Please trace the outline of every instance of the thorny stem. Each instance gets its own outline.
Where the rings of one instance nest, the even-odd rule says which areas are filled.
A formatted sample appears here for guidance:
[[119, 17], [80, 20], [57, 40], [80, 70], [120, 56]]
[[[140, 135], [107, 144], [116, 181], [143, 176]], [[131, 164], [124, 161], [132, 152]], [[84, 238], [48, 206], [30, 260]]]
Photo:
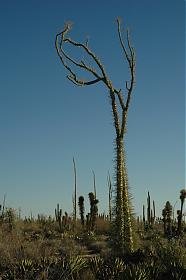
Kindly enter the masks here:
[[[57, 53], [63, 65], [68, 72], [67, 78], [76, 85], [81, 86], [96, 84], [96, 83], [103, 82], [109, 92], [116, 135], [116, 151], [117, 149], [116, 161], [116, 225], [120, 240], [121, 252], [123, 252], [126, 248], [125, 244], [126, 241], [129, 252], [133, 250], [132, 230], [130, 209], [128, 191], [128, 182], [125, 164], [124, 145], [123, 141], [125, 130], [126, 132], [127, 115], [130, 103], [135, 80], [135, 53], [130, 41], [129, 31], [127, 30], [126, 46], [122, 37], [121, 26], [120, 20], [117, 18], [117, 30], [120, 44], [129, 67], [130, 77], [130, 82], [126, 81], [125, 87], [126, 93], [126, 102], [124, 101], [124, 97], [121, 89], [119, 90], [114, 87], [103, 66], [100, 60], [89, 47], [87, 43], [80, 43], [75, 41], [68, 37], [68, 34], [71, 28], [71, 24], [66, 24], [63, 31], [57, 34], [55, 40], [55, 45]], [[65, 45], [70, 45], [82, 49], [91, 59], [96, 66], [97, 70], [96, 69], [87, 65], [86, 61], [80, 60], [78, 61], [70, 56], [65, 50]], [[81, 69], [90, 74], [93, 78], [85, 80], [79, 78], [73, 68]], [[121, 108], [121, 117], [119, 113], [118, 106]]]

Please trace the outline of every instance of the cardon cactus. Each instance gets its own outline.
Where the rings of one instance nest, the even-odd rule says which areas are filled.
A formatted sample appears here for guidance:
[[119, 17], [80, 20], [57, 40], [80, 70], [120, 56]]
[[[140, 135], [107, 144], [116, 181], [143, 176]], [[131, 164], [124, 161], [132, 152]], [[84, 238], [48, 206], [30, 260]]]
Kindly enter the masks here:
[[62, 227], [63, 223], [62, 218], [62, 209], [60, 209], [59, 204], [57, 204], [57, 208], [55, 208], [55, 215], [57, 223], [58, 223], [60, 232], [62, 232]]
[[177, 230], [178, 234], [181, 234], [182, 230], [182, 225], [183, 211], [183, 207], [186, 196], [186, 190], [184, 189], [183, 188], [180, 192], [181, 208], [179, 212], [178, 213], [178, 226]]
[[89, 194], [90, 208], [90, 229], [92, 232], [95, 228], [95, 224], [98, 213], [98, 209], [97, 205], [99, 201], [96, 199], [94, 193], [90, 192]]
[[84, 226], [85, 221], [84, 216], [85, 209], [84, 206], [84, 198], [85, 197], [81, 196], [80, 195], [78, 203], [79, 207], [79, 210], [81, 221], [82, 226]]

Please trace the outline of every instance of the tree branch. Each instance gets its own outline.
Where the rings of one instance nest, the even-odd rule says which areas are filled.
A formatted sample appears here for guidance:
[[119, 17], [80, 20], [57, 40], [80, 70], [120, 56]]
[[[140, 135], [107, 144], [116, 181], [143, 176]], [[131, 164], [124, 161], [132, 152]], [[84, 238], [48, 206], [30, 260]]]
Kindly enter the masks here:
[[108, 80], [104, 68], [101, 63], [99, 59], [98, 60], [97, 56], [87, 47], [88, 46], [81, 43], [76, 42], [70, 39], [71, 38], [66, 38], [64, 41], [69, 43], [77, 47], [80, 47], [84, 49], [87, 53], [87, 54], [91, 56], [97, 65], [100, 69], [105, 80], [106, 81]]
[[[118, 90], [113, 87], [112, 83], [108, 77], [102, 64], [97, 56], [90, 49], [88, 45], [88, 40], [84, 43], [80, 43], [73, 40], [67, 36], [67, 35], [71, 28], [71, 24], [66, 24], [62, 32], [58, 33], [55, 40], [55, 46], [59, 57], [63, 65], [70, 74], [66, 76], [70, 81], [76, 85], [81, 86], [90, 85], [95, 84], [101, 81], [104, 83], [109, 90], [110, 94], [111, 101], [115, 127], [117, 136], [119, 137], [123, 137], [125, 130], [126, 125], [127, 113], [129, 106], [132, 92], [134, 84], [135, 64], [135, 53], [133, 47], [131, 46], [130, 39], [129, 31], [127, 29], [127, 37], [126, 41], [127, 47], [126, 47], [122, 36], [120, 20], [117, 18], [117, 28], [119, 39], [119, 41], [125, 57], [129, 66], [131, 78], [129, 82], [126, 82], [127, 97], [125, 102], [121, 90], [122, 89]], [[92, 67], [82, 60], [78, 61], [72, 57], [65, 51], [64, 46], [66, 43], [72, 46], [81, 48], [93, 61], [97, 65], [98, 71]], [[94, 76], [94, 79], [86, 80], [79, 79], [73, 69], [73, 65], [74, 66], [87, 72]], [[120, 115], [117, 106], [116, 98], [118, 98], [120, 106], [122, 110], [121, 119], [121, 126], [120, 123]]]
[[75, 75], [75, 77], [70, 75], [68, 75], [67, 78], [76, 85], [79, 86], [91, 85], [96, 83], [102, 80], [102, 79], [99, 78], [94, 80], [85, 82], [86, 81], [80, 80], [79, 81]]
[[110, 94], [112, 106], [112, 111], [114, 118], [114, 124], [116, 131], [117, 138], [118, 137], [120, 137], [120, 127], [119, 116], [116, 103], [114, 90], [110, 90]]
[[124, 43], [122, 38], [121, 31], [121, 26], [120, 21], [117, 17], [117, 23], [118, 31], [119, 41], [124, 53], [127, 60], [130, 65], [130, 58], [128, 54]]
[[[84, 85], [90, 85], [100, 81], [103, 81], [110, 89], [110, 82], [108, 79], [103, 66], [100, 61], [97, 57], [88, 47], [87, 40], [84, 44], [76, 42], [67, 37], [64, 36], [70, 31], [71, 27], [68, 23], [62, 32], [61, 32], [56, 35], [55, 44], [56, 49], [61, 61], [64, 66], [70, 73], [71, 74], [67, 76], [69, 80], [77, 85], [81, 86]], [[90, 67], [83, 61], [78, 62], [67, 54], [64, 50], [63, 45], [64, 43], [68, 43], [76, 47], [81, 47], [93, 60], [101, 71], [101, 72], [103, 76], [101, 76], [91, 67]], [[96, 77], [96, 79], [88, 81], [83, 81], [85, 80], [78, 79], [76, 75], [72, 69], [65, 61], [65, 59], [70, 62], [77, 67], [81, 68], [86, 71], [87, 71]]]
[[[130, 70], [131, 80], [130, 78], [130, 83], [128, 86], [128, 82], [126, 82], [127, 96], [126, 104], [122, 105], [122, 116], [121, 135], [123, 135], [125, 131], [127, 113], [129, 106], [131, 98], [131, 96], [135, 80], [135, 52], [132, 46], [131, 47], [130, 39], [129, 30], [127, 30], [127, 43], [128, 51], [124, 43], [121, 33], [121, 26], [120, 21], [121, 20], [117, 19], [117, 23], [119, 40], [121, 47], [124, 53], [124, 55], [128, 63]], [[119, 101], [120, 99], [118, 95]], [[121, 102], [120, 103], [121, 105]]]
[[121, 107], [124, 112], [125, 109], [125, 105], [122, 93], [121, 92], [121, 88], [119, 91], [115, 89], [114, 90], [114, 91], [116, 94], [119, 100]]

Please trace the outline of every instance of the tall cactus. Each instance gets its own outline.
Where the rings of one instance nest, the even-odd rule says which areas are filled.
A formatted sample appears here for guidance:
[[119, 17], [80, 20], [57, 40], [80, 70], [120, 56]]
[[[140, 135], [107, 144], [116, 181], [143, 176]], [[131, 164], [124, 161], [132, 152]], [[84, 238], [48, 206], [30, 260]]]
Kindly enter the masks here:
[[99, 201], [96, 199], [94, 193], [90, 192], [89, 194], [90, 208], [90, 230], [93, 231], [94, 231], [95, 227], [96, 220], [98, 213], [98, 207], [97, 205]]
[[151, 206], [151, 199], [149, 191], [148, 190], [147, 199], [147, 206], [146, 215], [147, 219], [145, 219], [145, 207], [143, 204], [143, 219], [144, 229], [146, 230], [153, 227], [155, 220], [156, 215], [155, 208], [155, 202], [153, 199], [152, 209]]
[[55, 215], [57, 223], [58, 223], [60, 232], [62, 232], [63, 225], [61, 224], [63, 224], [62, 217], [62, 209], [60, 209], [59, 204], [58, 202], [57, 207], [56, 209], [55, 207]]
[[172, 216], [172, 208], [173, 210], [172, 206], [169, 201], [167, 201], [163, 210], [162, 211], [163, 220], [164, 228], [164, 234], [168, 236], [171, 234], [171, 230]]
[[178, 230], [177, 228], [178, 234], [181, 234], [182, 230], [182, 225], [183, 211], [183, 207], [186, 196], [186, 190], [184, 189], [183, 188], [180, 192], [181, 210], [180, 208], [180, 211], [178, 213]]
[[173, 210], [172, 206], [169, 201], [167, 201], [165, 206], [166, 214], [167, 229], [167, 234], [169, 235], [171, 234], [171, 230], [172, 216], [172, 208]]
[[82, 226], [84, 227], [85, 220], [84, 215], [85, 210], [84, 205], [84, 198], [85, 197], [81, 196], [80, 195], [78, 203], [79, 207], [79, 210], [81, 221]]
[[147, 219], [148, 225], [151, 225], [151, 206], [150, 195], [148, 191], [147, 202]]
[[[68, 34], [71, 28], [71, 24], [67, 23], [62, 32], [60, 32], [56, 35], [55, 44], [57, 53], [63, 65], [68, 73], [67, 78], [74, 84], [78, 86], [86, 86], [93, 85], [97, 83], [103, 83], [108, 92], [111, 105], [111, 107], [115, 132], [116, 164], [115, 168], [116, 178], [115, 186], [116, 190], [115, 207], [115, 221], [113, 231], [113, 240], [117, 249], [118, 254], [122, 254], [132, 252], [134, 248], [133, 239], [132, 217], [131, 202], [128, 191], [129, 186], [127, 174], [125, 153], [124, 144], [124, 137], [126, 133], [127, 117], [130, 103], [135, 81], [135, 68], [136, 64], [135, 59], [135, 53], [134, 49], [131, 45], [129, 33], [127, 29], [126, 43], [122, 37], [121, 24], [120, 19], [117, 19], [117, 30], [120, 44], [124, 59], [126, 60], [128, 66], [130, 78], [125, 84], [124, 92], [126, 92], [126, 99], [122, 91], [114, 86], [106, 72], [103, 65], [100, 60], [89, 47], [88, 42], [84, 43], [80, 43], [73, 40], [68, 36]], [[81, 49], [91, 60], [94, 64], [93, 66], [89, 66], [89, 61], [76, 60], [70, 55], [68, 53], [65, 46], [70, 46]], [[77, 69], [81, 71], [82, 69], [93, 77], [87, 80], [87, 74], [85, 79], [79, 78], [76, 72]]]

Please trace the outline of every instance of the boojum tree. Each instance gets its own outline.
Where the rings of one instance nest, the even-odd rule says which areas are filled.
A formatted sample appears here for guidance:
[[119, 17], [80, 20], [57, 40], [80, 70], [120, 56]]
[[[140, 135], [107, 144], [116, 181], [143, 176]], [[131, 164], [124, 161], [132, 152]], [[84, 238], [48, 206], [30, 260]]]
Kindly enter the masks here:
[[[133, 251], [133, 238], [131, 206], [128, 189], [128, 179], [127, 175], [124, 142], [124, 137], [126, 133], [127, 116], [135, 81], [135, 52], [133, 46], [132, 48], [128, 29], [126, 32], [126, 39], [124, 39], [121, 29], [121, 21], [117, 18], [117, 31], [123, 56], [129, 67], [130, 80], [125, 82], [125, 94], [114, 86], [104, 68], [103, 64], [95, 53], [90, 49], [88, 40], [84, 44], [73, 40], [68, 36], [73, 24], [66, 23], [63, 30], [56, 35], [55, 42], [56, 51], [63, 65], [68, 73], [67, 78], [73, 83], [78, 86], [90, 86], [99, 83], [103, 83], [108, 91], [111, 103], [112, 112], [116, 138], [115, 137], [116, 154], [115, 177], [115, 181], [116, 195], [114, 209], [114, 238], [115, 244], [119, 249], [120, 253], [131, 252]], [[72, 52], [72, 47], [79, 49], [85, 53], [87, 57], [91, 60], [94, 66], [90, 66], [90, 63], [86, 60], [76, 59], [67, 51], [69, 47]], [[83, 70], [92, 76], [90, 79], [80, 79], [78, 73]]]

